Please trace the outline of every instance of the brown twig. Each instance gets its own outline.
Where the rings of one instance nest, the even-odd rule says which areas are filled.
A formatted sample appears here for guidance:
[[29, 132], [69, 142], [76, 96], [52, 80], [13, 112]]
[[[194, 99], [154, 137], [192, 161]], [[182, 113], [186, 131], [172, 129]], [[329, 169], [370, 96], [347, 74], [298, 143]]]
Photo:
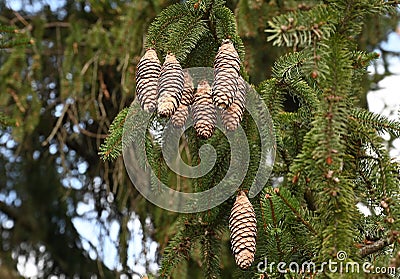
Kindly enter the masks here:
[[63, 110], [54, 127], [52, 131], [45, 141], [42, 144], [42, 146], [46, 146], [54, 137], [59, 129], [61, 125], [66, 112], [68, 111], [69, 105], [67, 102], [66, 104], [64, 104]]
[[78, 128], [81, 133], [89, 137], [100, 139], [103, 139], [107, 137], [107, 135], [105, 134], [98, 134], [87, 130], [82, 128], [79, 124], [77, 119], [73, 113], [69, 110], [67, 112], [69, 117], [72, 121]]
[[385, 238], [381, 239], [369, 245], [367, 245], [363, 247], [359, 250], [359, 253], [362, 258], [374, 253], [375, 253], [390, 245], [394, 243], [397, 238], [396, 236], [398, 236], [399, 232], [394, 232], [390, 234]]
[[9, 88], [7, 88], [7, 92], [11, 95], [19, 110], [23, 113], [27, 112], [26, 111], [25, 107], [22, 104], [18, 96], [14, 90]]

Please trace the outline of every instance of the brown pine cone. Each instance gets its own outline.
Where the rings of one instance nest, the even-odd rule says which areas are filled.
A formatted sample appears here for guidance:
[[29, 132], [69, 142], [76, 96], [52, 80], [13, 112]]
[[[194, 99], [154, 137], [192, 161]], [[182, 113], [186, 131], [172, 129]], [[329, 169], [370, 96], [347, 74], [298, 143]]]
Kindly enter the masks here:
[[240, 60], [239, 56], [230, 40], [224, 40], [221, 45], [215, 58], [214, 65], [214, 81], [212, 86], [212, 90], [213, 102], [218, 108], [223, 109], [227, 109], [232, 104], [238, 88], [238, 79], [240, 75]]
[[187, 105], [181, 104], [175, 112], [171, 117], [171, 121], [174, 127], [177, 128], [181, 128], [185, 125], [187, 118], [189, 114], [189, 108]]
[[239, 76], [238, 85], [238, 90], [235, 97], [233, 102], [230, 107], [226, 110], [221, 112], [221, 119], [224, 126], [226, 130], [231, 131], [236, 130], [240, 123], [242, 119], [245, 108], [245, 97], [247, 89], [247, 85], [243, 78]]
[[257, 223], [255, 213], [252, 205], [246, 195], [242, 190], [237, 197], [230, 214], [229, 224], [231, 243], [232, 250], [235, 258], [236, 263], [242, 270], [249, 268], [253, 262], [256, 250]]
[[197, 90], [194, 95], [194, 99], [192, 107], [193, 113], [194, 123], [194, 127], [196, 131], [198, 136], [206, 139], [212, 136], [215, 129], [216, 121], [216, 109], [212, 101], [211, 90], [210, 86], [206, 80], [201, 80], [198, 85]]
[[159, 115], [164, 116], [170, 117], [175, 111], [178, 107], [180, 103], [184, 86], [184, 76], [182, 68], [176, 58], [173, 54], [168, 54], [165, 60], [161, 69], [160, 76], [158, 82], [158, 104], [157, 108]]
[[136, 77], [136, 95], [139, 101], [142, 108], [147, 112], [152, 112], [156, 110], [157, 104], [157, 85], [161, 67], [160, 62], [154, 49], [148, 49], [140, 60], [137, 66]]

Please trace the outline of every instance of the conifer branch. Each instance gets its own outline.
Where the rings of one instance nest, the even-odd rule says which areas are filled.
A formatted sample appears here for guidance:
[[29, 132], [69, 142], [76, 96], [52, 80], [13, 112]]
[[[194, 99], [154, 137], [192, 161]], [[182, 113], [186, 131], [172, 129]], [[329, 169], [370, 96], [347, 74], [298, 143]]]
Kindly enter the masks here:
[[360, 256], [363, 258], [369, 255], [376, 253], [380, 251], [384, 248], [392, 244], [397, 240], [399, 234], [400, 233], [395, 231], [385, 238], [379, 240], [369, 245], [362, 247], [359, 251]]
[[279, 260], [282, 261], [284, 255], [281, 247], [281, 241], [278, 230], [278, 224], [275, 212], [274, 204], [273, 204], [271, 195], [267, 194], [266, 193], [265, 197], [268, 201], [271, 213], [272, 220], [273, 222], [273, 226], [275, 230], [276, 231], [272, 234], [275, 236], [276, 241], [276, 245], [279, 255]]
[[204, 278], [218, 278], [220, 275], [219, 256], [221, 248], [221, 241], [218, 236], [218, 232], [213, 227], [207, 226], [204, 231], [204, 235], [200, 237], [200, 241], [202, 252], [202, 267]]
[[211, 22], [214, 22], [215, 32], [217, 38], [220, 44], [224, 39], [229, 38], [233, 43], [237, 52], [238, 52], [241, 61], [244, 62], [244, 48], [243, 43], [241, 39], [238, 35], [236, 27], [236, 20], [234, 15], [232, 11], [228, 8], [224, 6], [220, 6], [213, 9], [213, 14], [209, 17], [211, 17]]
[[185, 4], [175, 4], [168, 7], [162, 11], [152, 23], [149, 28], [148, 32], [148, 36], [146, 44], [146, 49], [151, 48], [162, 50], [164, 49], [162, 42], [166, 42], [166, 37], [167, 31], [171, 24], [177, 21], [181, 18], [185, 16], [189, 11]]
[[8, 116], [2, 112], [0, 110], [0, 127], [4, 127], [2, 128], [9, 126], [14, 126], [16, 124], [14, 120], [13, 120]]
[[360, 124], [367, 129], [371, 129], [375, 130], [379, 133], [383, 133], [385, 131], [392, 135], [396, 138], [400, 137], [400, 123], [393, 120], [389, 120], [386, 116], [378, 114], [362, 109], [357, 108], [353, 109], [350, 118]]
[[101, 156], [103, 160], [109, 160], [114, 159], [121, 155], [122, 151], [122, 145], [123, 127], [130, 108], [125, 108], [120, 111], [113, 121], [110, 127], [108, 136], [100, 147], [99, 155]]
[[194, 49], [199, 41], [205, 34], [208, 30], [205, 22], [198, 18], [189, 15], [182, 18], [176, 23], [172, 27], [168, 37], [168, 41], [166, 44], [169, 51], [175, 54], [177, 59], [180, 61], [184, 61], [189, 53]]
[[270, 21], [268, 22], [269, 28], [264, 31], [272, 35], [267, 36], [267, 41], [273, 41], [273, 45], [279, 46], [298, 47], [305, 47], [311, 45], [314, 40], [320, 40], [329, 38], [331, 34], [335, 31], [335, 11], [327, 6], [325, 5], [318, 5], [307, 11], [292, 12], [275, 17]]
[[13, 48], [19, 46], [25, 46], [29, 44], [33, 44], [34, 42], [33, 40], [29, 38], [23, 33], [15, 27], [13, 26], [8, 26], [0, 24], [0, 49], [4, 49]]
[[318, 234], [314, 228], [312, 227], [310, 223], [306, 221], [296, 209], [290, 204], [286, 198], [282, 196], [279, 190], [279, 188], [275, 188], [274, 191], [279, 198], [286, 204], [295, 215], [313, 234], [317, 236]]
[[274, 64], [272, 71], [273, 76], [277, 78], [281, 79], [285, 82], [287, 82], [294, 79], [299, 78], [303, 76], [301, 67], [306, 61], [305, 52], [293, 52], [280, 57]]
[[280, 89], [279, 84], [279, 79], [281, 78], [272, 78], [262, 82], [258, 87], [257, 91], [261, 96], [266, 104], [271, 115], [274, 119], [283, 111], [284, 94], [283, 90]]

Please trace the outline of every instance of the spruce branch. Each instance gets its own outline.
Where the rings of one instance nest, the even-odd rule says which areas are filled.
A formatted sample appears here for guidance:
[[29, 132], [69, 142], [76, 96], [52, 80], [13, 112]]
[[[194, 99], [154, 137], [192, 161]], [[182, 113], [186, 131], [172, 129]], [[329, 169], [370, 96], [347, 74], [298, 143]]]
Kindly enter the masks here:
[[278, 58], [274, 65], [272, 69], [272, 73], [273, 77], [280, 79], [284, 82], [286, 82], [303, 76], [302, 66], [306, 61], [306, 57], [304, 52], [292, 52]]
[[278, 224], [275, 212], [275, 208], [270, 194], [266, 193], [265, 198], [268, 202], [271, 213], [273, 224], [272, 224], [275, 231], [273, 234], [275, 237], [276, 243], [276, 247], [279, 254], [279, 260], [282, 261], [284, 255], [281, 246], [281, 240], [279, 235], [280, 235], [279, 231]]
[[335, 11], [326, 5], [318, 5], [307, 11], [300, 11], [292, 12], [274, 17], [271, 21], [268, 22], [269, 28], [264, 31], [272, 35], [267, 36], [267, 41], [273, 41], [273, 45], [279, 46], [298, 47], [305, 47], [311, 45], [314, 40], [328, 39], [335, 30]]
[[186, 59], [188, 54], [194, 49], [201, 38], [205, 35], [208, 30], [205, 22], [198, 17], [194, 17], [190, 15], [187, 15], [174, 24], [171, 25], [167, 43], [166, 44], [168, 51], [174, 53], [177, 59], [182, 62]]
[[0, 112], [0, 128], [3, 128], [8, 126], [12, 126], [16, 125], [15, 120], [12, 119], [4, 113], [2, 112]]
[[286, 204], [295, 215], [313, 234], [317, 236], [318, 234], [314, 228], [313, 228], [309, 222], [304, 219], [301, 215], [288, 201], [284, 196], [282, 196], [279, 190], [279, 188], [275, 188], [274, 191], [275, 194]]
[[189, 259], [189, 253], [192, 248], [193, 242], [190, 237], [194, 235], [193, 229], [190, 234], [185, 233], [181, 232], [177, 233], [173, 239], [170, 242], [164, 251], [164, 255], [162, 260], [160, 272], [160, 278], [169, 278], [169, 276], [172, 272], [173, 268], [183, 259]]
[[219, 43], [220, 43], [225, 39], [229, 38], [233, 43], [239, 55], [241, 61], [244, 62], [244, 47], [243, 43], [241, 39], [238, 35], [236, 25], [236, 20], [234, 15], [232, 11], [228, 8], [224, 6], [220, 6], [214, 8], [210, 16], [210, 20], [212, 25], [215, 29], [215, 34], [217, 38]]
[[[162, 11], [155, 19], [150, 26], [148, 32], [148, 36], [146, 44], [146, 48], [153, 48], [161, 50], [165, 49], [163, 42], [167, 41], [166, 35], [168, 30], [171, 25], [187, 15], [190, 12], [187, 5], [178, 3], [178, 4], [171, 5]], [[166, 53], [169, 50], [165, 50]]]
[[236, 24], [236, 20], [232, 11], [228, 8], [224, 6], [220, 6], [222, 7], [215, 8], [212, 15], [215, 22], [216, 30], [216, 34], [221, 43], [223, 39], [232, 38], [237, 35]]
[[[393, 219], [393, 211], [389, 208], [394, 208], [395, 212], [399, 212], [399, 183], [399, 167], [397, 163], [392, 161], [391, 160], [387, 150], [382, 144], [382, 138], [375, 133], [367, 132], [362, 134], [365, 142], [366, 142], [365, 147], [371, 155], [369, 157], [371, 158], [366, 162], [370, 163], [365, 166], [366, 170], [369, 174], [370, 181], [374, 183], [377, 194], [375, 197], [377, 201], [381, 200], [385, 200], [391, 197], [398, 202], [392, 202], [388, 208], [388, 218]], [[388, 225], [392, 226], [391, 221]]]
[[271, 115], [274, 119], [283, 111], [283, 105], [285, 92], [279, 87], [279, 82], [280, 78], [272, 78], [265, 81], [264, 81], [258, 86], [257, 91], [260, 95], [266, 104]]
[[0, 24], [0, 49], [6, 49], [13, 48], [19, 46], [25, 46], [29, 44], [33, 44], [34, 42], [33, 40], [27, 37], [25, 33], [23, 33], [18, 29], [14, 26], [9, 26]]
[[354, 62], [354, 67], [358, 69], [365, 69], [370, 63], [376, 59], [378, 59], [380, 55], [378, 53], [374, 52], [357, 51], [353, 51], [351, 55]]
[[350, 1], [328, 1], [332, 6], [335, 9], [339, 12], [340, 18], [337, 25], [337, 32], [345, 36], [349, 36], [350, 38], [354, 38], [356, 36], [362, 31], [363, 23], [368, 15], [369, 16], [379, 14], [391, 14], [395, 13], [394, 7], [387, 1], [376, 0], [362, 1]]
[[378, 114], [365, 110], [366, 109], [354, 108], [351, 113], [350, 119], [355, 121], [367, 129], [372, 129], [376, 131], [381, 134], [386, 131], [396, 138], [400, 137], [400, 122], [395, 121], [393, 120], [389, 120], [386, 116]]
[[109, 130], [109, 134], [102, 145], [101, 144], [99, 154], [103, 160], [111, 160], [116, 158], [121, 155], [122, 151], [122, 145], [123, 129], [125, 121], [129, 111], [129, 108], [125, 108], [120, 111], [111, 124]]
[[204, 231], [204, 234], [200, 238], [202, 262], [202, 267], [204, 278], [216, 278], [220, 277], [219, 255], [221, 251], [221, 240], [219, 236], [220, 232], [211, 226], [207, 226]]

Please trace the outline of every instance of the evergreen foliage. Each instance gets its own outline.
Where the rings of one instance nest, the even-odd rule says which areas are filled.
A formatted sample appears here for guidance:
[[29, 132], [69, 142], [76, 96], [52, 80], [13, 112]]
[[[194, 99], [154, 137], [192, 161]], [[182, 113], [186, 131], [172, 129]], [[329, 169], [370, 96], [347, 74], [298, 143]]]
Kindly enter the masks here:
[[[17, 265], [20, 258], [35, 257], [38, 263], [45, 261], [37, 276], [120, 278], [122, 274], [136, 273], [128, 265], [129, 245], [134, 237], [142, 237], [143, 251], [137, 260], [151, 277], [150, 258], [146, 253], [148, 241], [155, 240], [159, 243], [160, 267], [157, 276], [164, 278], [311, 278], [372, 277], [377, 274], [347, 274], [331, 273], [326, 269], [320, 273], [288, 271], [285, 275], [274, 268], [265, 272], [256, 269], [260, 262], [314, 262], [319, 269], [326, 260], [335, 260], [340, 250], [347, 252], [347, 262], [356, 261], [361, 265], [367, 261], [378, 267], [400, 267], [399, 250], [399, 164], [392, 159], [380, 134], [389, 133], [394, 138], [400, 135], [400, 122], [366, 111], [366, 94], [371, 84], [365, 69], [378, 55], [370, 52], [398, 22], [397, 0], [330, 0], [324, 1], [260, 0], [185, 0], [79, 1], [65, 0], [57, 12], [45, 6], [38, 12], [13, 12], [0, 1], [0, 126], [15, 125], [1, 131], [0, 182], [1, 235], [0, 240], [0, 278], [18, 278]], [[243, 271], [235, 266], [229, 243], [228, 219], [235, 197], [206, 212], [182, 215], [165, 211], [146, 202], [131, 184], [121, 159], [123, 127], [127, 119], [140, 109], [135, 102], [129, 107], [135, 95], [135, 67], [146, 50], [153, 47], [162, 63], [167, 54], [174, 54], [183, 67], [212, 67], [221, 42], [228, 38], [232, 41], [240, 57], [241, 75], [253, 85], [268, 108], [273, 121], [276, 140], [276, 158], [272, 174], [259, 195], [250, 199], [257, 216], [257, 251], [255, 261], [249, 270]], [[229, 166], [230, 146], [220, 130], [207, 140], [197, 138], [194, 128], [186, 131], [180, 142], [179, 151], [184, 161], [193, 166], [200, 163], [199, 150], [203, 144], [212, 144], [217, 154], [215, 166], [203, 178], [187, 179], [172, 172], [164, 160], [161, 150], [166, 121], [153, 115], [145, 140], [135, 133], [135, 127], [149, 124], [138, 120], [125, 134], [145, 147], [147, 159], [161, 181], [187, 192], [207, 190], [222, 180]], [[110, 223], [119, 225], [118, 238], [114, 240], [119, 252], [114, 266], [105, 266], [102, 248], [80, 237], [72, 221], [75, 217], [90, 222], [97, 219], [101, 232], [110, 233]], [[238, 190], [247, 191], [254, 182], [261, 158], [260, 136], [255, 122], [246, 111], [241, 124], [246, 134], [250, 149], [250, 167]], [[144, 236], [134, 235], [131, 216], [138, 216]], [[93, 209], [82, 216], [77, 208], [81, 204], [93, 204]], [[367, 207], [372, 215], [365, 216], [356, 208], [359, 203]], [[157, 192], [157, 181], [150, 181], [148, 187]], [[68, 181], [79, 181], [81, 188], [75, 189]], [[371, 82], [377, 82], [382, 76], [374, 75]], [[268, 135], [272, 131], [262, 131], [260, 135]], [[15, 200], [2, 199], [16, 195]], [[83, 173], [81, 165], [88, 165]]]
[[18, 46], [25, 45], [26, 45], [34, 42], [29, 37], [17, 28], [15, 26], [11, 26], [0, 24], [0, 49], [10, 49]]
[[[366, 74], [365, 68], [377, 55], [359, 51], [354, 39], [360, 35], [366, 16], [394, 13], [394, 3], [379, 1], [349, 1], [332, 0], [277, 15], [268, 20], [267, 39], [275, 46], [293, 49], [277, 59], [272, 69], [272, 77], [259, 85], [257, 90], [267, 105], [273, 118], [277, 144], [277, 156], [272, 177], [265, 187], [263, 193], [254, 200], [258, 221], [260, 234], [257, 240], [257, 256], [254, 266], [247, 273], [238, 272], [241, 278], [259, 278], [260, 274], [256, 267], [258, 262], [266, 258], [271, 262], [298, 262], [313, 261], [319, 267], [330, 259], [335, 259], [342, 250], [348, 254], [345, 262], [356, 261], [361, 264], [367, 253], [376, 253], [379, 249], [364, 247], [360, 251], [361, 241], [377, 231], [372, 225], [380, 222], [382, 248], [391, 247], [387, 252], [393, 257], [398, 253], [398, 242], [399, 182], [399, 165], [391, 160], [377, 133], [388, 132], [399, 138], [400, 123], [356, 107], [363, 93], [362, 81]], [[175, 53], [184, 66], [210, 66], [211, 57], [216, 55], [216, 48], [226, 37], [231, 39], [240, 55], [242, 64], [246, 62], [242, 41], [237, 32], [235, 16], [222, 1], [186, 1], [181, 4], [174, 4], [163, 10], [148, 29], [147, 46], [155, 49], [161, 57], [168, 52]], [[218, 246], [207, 230], [204, 236], [204, 227], [213, 226], [222, 228], [214, 232], [222, 237], [226, 232], [226, 218], [214, 218], [228, 212], [231, 200], [217, 208], [176, 221], [181, 228], [164, 251], [160, 274], [162, 278], [168, 278], [175, 268], [179, 269], [181, 259], [187, 258], [197, 245], [201, 246], [202, 265], [206, 279], [219, 277]], [[218, 160], [215, 168], [209, 174], [190, 183], [192, 190], [206, 189], [214, 185], [229, 164], [229, 160]], [[252, 182], [260, 153], [255, 147], [251, 152], [251, 164], [241, 189], [248, 189]], [[258, 146], [259, 140], [247, 114], [242, 123], [248, 137], [249, 146]], [[196, 148], [203, 142], [195, 138], [193, 132], [187, 131], [187, 144], [191, 152], [185, 156], [196, 158]], [[217, 153], [225, 154], [229, 149], [217, 132], [208, 142], [218, 142]], [[297, 100], [298, 108], [293, 111], [286, 111], [284, 102], [288, 95]], [[240, 20], [250, 5], [250, 1], [241, 1], [236, 11]], [[356, 205], [360, 202], [367, 206], [373, 214], [371, 218], [362, 216]], [[323, 267], [318, 276], [341, 277]], [[146, 149], [153, 164], [160, 160], [154, 151]], [[282, 275], [276, 270], [267, 271], [269, 278], [278, 278]], [[311, 271], [303, 273], [290, 272], [296, 277], [317, 275]], [[277, 188], [273, 188], [273, 180], [284, 179]], [[383, 264], [380, 257], [375, 256], [372, 263]], [[113, 149], [106, 141], [104, 149]], [[113, 128], [110, 139], [117, 134]], [[389, 257], [385, 257], [387, 267], [390, 263]], [[376, 213], [377, 208], [383, 208], [382, 213]], [[247, 75], [243, 67], [242, 74]]]
[[[4, 50], [15, 48], [19, 46], [25, 46], [29, 44], [34, 42], [33, 40], [29, 39], [29, 37], [17, 28], [13, 26], [4, 25], [0, 24], [0, 51], [6, 51]], [[0, 127], [14, 126], [17, 122], [10, 117], [6, 115], [3, 111], [0, 111]]]

